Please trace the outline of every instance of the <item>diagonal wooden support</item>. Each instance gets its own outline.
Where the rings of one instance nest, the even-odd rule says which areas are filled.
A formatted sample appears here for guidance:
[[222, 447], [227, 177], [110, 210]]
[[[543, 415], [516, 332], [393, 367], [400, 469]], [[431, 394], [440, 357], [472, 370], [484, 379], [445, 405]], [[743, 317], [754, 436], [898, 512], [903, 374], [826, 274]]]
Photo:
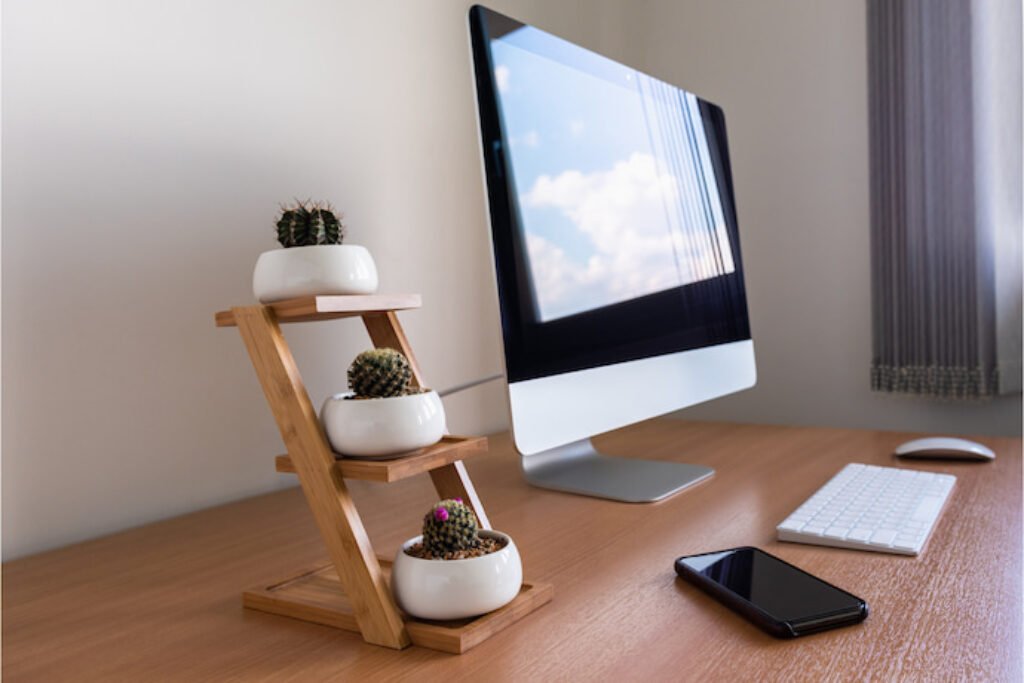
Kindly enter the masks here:
[[[363, 320], [374, 346], [378, 348], [390, 348], [401, 352], [408, 359], [413, 372], [412, 386], [421, 387], [426, 386], [414, 353], [395, 312], [390, 311], [382, 313], [363, 314]], [[462, 462], [459, 461], [431, 470], [430, 475], [440, 499], [460, 498], [474, 510], [481, 528], [491, 529], [487, 515]]]
[[343, 478], [335, 466], [335, 458], [323, 432], [296, 365], [272, 310], [263, 306], [250, 306], [231, 309], [282, 436], [321, 535], [325, 543], [342, 587], [353, 607], [354, 615], [365, 641], [398, 649], [408, 646], [411, 642], [401, 616], [393, 600], [379, 563]]

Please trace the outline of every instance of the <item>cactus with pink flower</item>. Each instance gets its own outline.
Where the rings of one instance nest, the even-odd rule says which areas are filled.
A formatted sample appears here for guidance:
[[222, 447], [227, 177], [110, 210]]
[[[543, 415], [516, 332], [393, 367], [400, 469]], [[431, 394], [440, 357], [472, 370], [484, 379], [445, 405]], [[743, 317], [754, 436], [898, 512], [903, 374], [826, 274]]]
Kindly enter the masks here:
[[476, 548], [481, 544], [478, 535], [478, 523], [474, 512], [458, 498], [439, 501], [425, 516], [423, 523], [423, 545], [426, 550], [436, 556], [443, 556], [447, 553], [470, 550]]

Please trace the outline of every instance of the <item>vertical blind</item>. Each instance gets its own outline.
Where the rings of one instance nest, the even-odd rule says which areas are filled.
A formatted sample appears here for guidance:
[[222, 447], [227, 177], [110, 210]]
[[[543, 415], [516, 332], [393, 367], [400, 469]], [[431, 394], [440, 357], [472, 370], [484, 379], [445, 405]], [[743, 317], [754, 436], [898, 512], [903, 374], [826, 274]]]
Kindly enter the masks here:
[[[980, 152], [987, 148], [978, 132], [980, 120], [987, 120], [975, 86], [976, 34], [971, 0], [868, 0], [873, 341], [872, 386], [875, 390], [957, 398], [987, 397], [1019, 386], [1020, 363], [1000, 364], [997, 343], [997, 317], [1002, 313], [996, 289], [996, 267], [1001, 231], [1020, 231], [1020, 216], [1001, 216], [1002, 223], [995, 226], [983, 204], [991, 195], [978, 186]], [[1019, 281], [1015, 313], [1019, 321]], [[1019, 162], [1017, 167], [1019, 207]]]

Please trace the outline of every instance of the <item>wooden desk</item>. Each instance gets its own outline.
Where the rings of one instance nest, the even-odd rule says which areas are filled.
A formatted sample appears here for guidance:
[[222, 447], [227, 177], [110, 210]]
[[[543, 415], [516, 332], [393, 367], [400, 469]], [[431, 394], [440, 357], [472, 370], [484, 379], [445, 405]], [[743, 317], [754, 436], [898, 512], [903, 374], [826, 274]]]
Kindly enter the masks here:
[[[414, 648], [399, 652], [365, 644], [356, 634], [241, 609], [239, 591], [327, 559], [299, 489], [261, 496], [10, 563], [3, 566], [3, 674], [6, 681], [200, 681], [204, 680], [291, 681], [408, 679], [424, 680], [903, 680], [1021, 680], [1022, 479], [1020, 439], [979, 438], [999, 454], [994, 464], [917, 463], [904, 466], [956, 474], [959, 483], [922, 557], [914, 558], [775, 542], [774, 526], [848, 461], [892, 465], [891, 450], [912, 434], [655, 421], [598, 439], [605, 452], [691, 461], [716, 467], [717, 475], [707, 483], [656, 505], [628, 505], [533, 489], [523, 483], [506, 436], [492, 439], [493, 454], [467, 463], [495, 527], [511, 533], [521, 548], [529, 575], [556, 585], [552, 603], [461, 657]], [[774, 640], [673, 576], [675, 556], [747, 544], [760, 546], [868, 600], [871, 613], [865, 624], [790, 641]], [[385, 486], [352, 482], [374, 544], [393, 553], [402, 539], [412, 535], [433, 494], [427, 476]], [[273, 467], [274, 444], [268, 444], [265, 466]]]

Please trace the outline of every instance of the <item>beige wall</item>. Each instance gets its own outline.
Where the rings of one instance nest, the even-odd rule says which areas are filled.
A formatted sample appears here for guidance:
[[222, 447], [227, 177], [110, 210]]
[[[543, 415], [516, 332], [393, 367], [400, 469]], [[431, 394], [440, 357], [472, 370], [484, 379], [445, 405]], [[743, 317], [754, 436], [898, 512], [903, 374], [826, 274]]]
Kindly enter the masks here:
[[876, 394], [869, 389], [871, 350], [866, 21], [863, 1], [777, 0], [769, 3], [752, 0], [643, 0], [637, 4], [623, 58], [651, 74], [691, 90], [723, 106], [727, 118], [740, 230], [759, 376], [756, 388], [681, 412], [680, 417], [788, 424], [847, 426], [962, 434], [1021, 434], [1021, 396], [981, 403], [947, 402]]
[[[330, 199], [345, 211], [351, 242], [365, 244], [376, 254], [384, 291], [421, 291], [425, 308], [403, 318], [429, 380], [439, 388], [490, 373], [499, 365], [497, 316], [490, 278], [463, 0], [249, 2], [240, 0], [177, 2], [7, 0], [3, 7], [3, 554], [5, 559], [293, 483], [272, 471], [271, 456], [281, 451], [279, 437], [236, 332], [212, 327], [213, 310], [252, 300], [248, 282], [257, 253], [274, 246], [271, 223], [278, 202], [300, 195]], [[860, 2], [669, 2], [494, 0], [490, 5], [719, 101], [729, 121], [761, 382], [755, 390], [684, 413], [722, 419], [1004, 433], [1018, 429], [1019, 400], [967, 407], [876, 397], [867, 391], [869, 340], [864, 26]], [[336, 323], [287, 329], [315, 403], [344, 386], [344, 366], [368, 341], [356, 324]], [[454, 431], [490, 432], [506, 425], [502, 387], [494, 383], [446, 402]]]
[[[274, 247], [272, 223], [279, 202], [298, 196], [330, 199], [345, 211], [351, 242], [367, 245], [377, 257], [383, 291], [422, 291], [425, 308], [402, 318], [430, 382], [443, 388], [499, 369], [499, 334], [489, 262], [464, 0], [250, 2], [237, 0], [143, 3], [132, 0], [10, 0], [3, 5], [3, 390], [3, 555], [8, 558], [294, 483], [294, 478], [273, 473], [272, 456], [282, 451], [281, 441], [236, 331], [213, 328], [214, 310], [251, 301], [250, 270], [259, 252]], [[359, 324], [336, 323], [287, 328], [315, 404], [344, 387], [346, 363], [369, 343]], [[620, 37], [614, 13], [592, 11], [597, 3], [510, 0], [492, 5], [599, 49]], [[496, 383], [449, 401], [450, 425], [456, 432], [489, 432], [505, 427], [503, 388]]]

